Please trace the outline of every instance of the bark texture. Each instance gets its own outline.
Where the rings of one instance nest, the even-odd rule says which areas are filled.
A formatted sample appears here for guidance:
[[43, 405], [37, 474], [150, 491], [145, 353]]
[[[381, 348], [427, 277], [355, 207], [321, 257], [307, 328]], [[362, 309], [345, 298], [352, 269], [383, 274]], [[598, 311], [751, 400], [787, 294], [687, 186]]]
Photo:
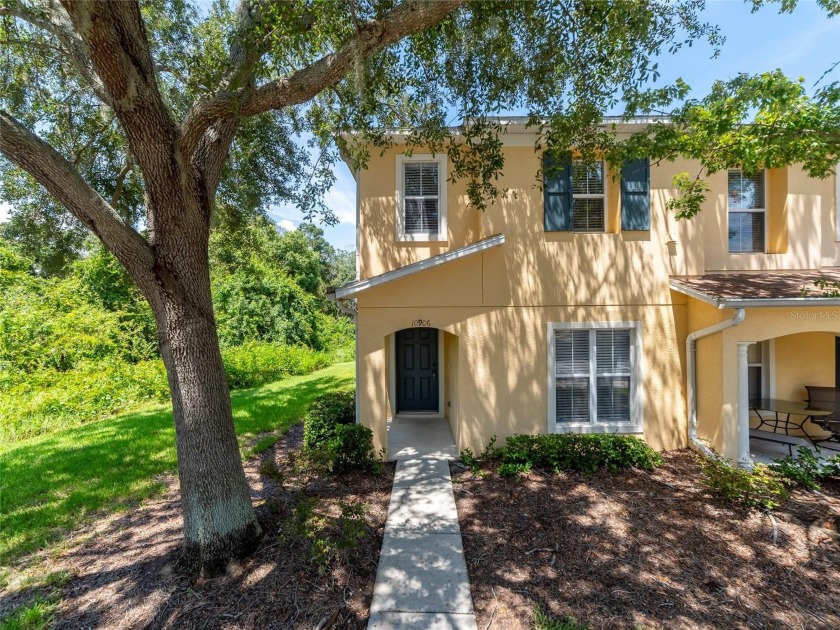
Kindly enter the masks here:
[[216, 330], [211, 297], [208, 252], [210, 219], [216, 190], [241, 117], [302, 103], [342, 80], [357, 58], [368, 56], [406, 36], [434, 25], [466, 0], [412, 0], [399, 4], [379, 19], [362, 24], [341, 48], [284, 78], [258, 87], [253, 72], [268, 43], [251, 39], [254, 14], [248, 0], [242, 0], [237, 13], [239, 24], [230, 52], [228, 71], [215, 94], [197, 101], [183, 121], [176, 120], [160, 93], [151, 48], [137, 0], [39, 0], [42, 10], [29, 12], [23, 5], [0, 9], [1, 13], [51, 33], [95, 96], [116, 115], [129, 147], [128, 165], [118, 179], [130, 168], [142, 174], [145, 188], [147, 238], [140, 235], [83, 179], [72, 163], [8, 113], [0, 110], [0, 153], [29, 173], [102, 241], [124, 266], [150, 304], [156, 318], [160, 347], [171, 388], [184, 519], [184, 567], [211, 575], [223, 570], [229, 559], [250, 554], [263, 534], [255, 517], [235, 435], [230, 398]]

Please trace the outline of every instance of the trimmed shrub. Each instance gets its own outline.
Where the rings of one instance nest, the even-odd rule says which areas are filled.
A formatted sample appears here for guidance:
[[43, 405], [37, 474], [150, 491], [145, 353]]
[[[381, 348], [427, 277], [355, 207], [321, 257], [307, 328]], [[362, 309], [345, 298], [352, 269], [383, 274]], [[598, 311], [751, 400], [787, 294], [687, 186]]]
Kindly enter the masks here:
[[330, 441], [327, 448], [331, 456], [331, 467], [334, 472], [344, 473], [356, 470], [366, 472], [380, 472], [381, 464], [374, 455], [373, 442], [373, 434], [370, 429], [359, 424], [336, 425], [334, 437]]
[[763, 464], [755, 464], [751, 470], [738, 467], [723, 459], [703, 457], [700, 462], [704, 478], [701, 482], [717, 495], [730, 502], [752, 508], [760, 508], [771, 511], [789, 496], [780, 474]]
[[350, 425], [355, 424], [355, 391], [335, 391], [319, 395], [311, 404], [304, 420], [304, 446], [308, 449], [323, 449], [328, 447], [331, 441], [336, 435], [336, 428], [340, 425]]
[[592, 473], [604, 468], [614, 472], [630, 468], [651, 470], [663, 464], [662, 457], [641, 439], [635, 437], [607, 434], [558, 434], [524, 435], [519, 434], [508, 437], [506, 443], [497, 456], [500, 460], [499, 474], [512, 475], [534, 468], [554, 473], [562, 471], [572, 471]]

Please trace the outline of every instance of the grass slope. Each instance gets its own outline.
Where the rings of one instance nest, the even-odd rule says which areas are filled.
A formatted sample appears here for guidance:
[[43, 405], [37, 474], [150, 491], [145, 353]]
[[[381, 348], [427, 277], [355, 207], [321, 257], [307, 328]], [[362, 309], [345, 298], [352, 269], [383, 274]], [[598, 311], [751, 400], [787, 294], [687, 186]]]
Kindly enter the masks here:
[[[177, 470], [175, 442], [171, 408], [161, 406], [100, 421], [5, 446], [0, 446], [0, 564], [5, 564], [29, 552], [45, 547], [69, 529], [86, 521], [90, 514], [98, 511], [126, 509], [135, 502], [153, 495], [161, 489], [162, 483], [156, 476]], [[241, 438], [268, 431], [284, 431], [300, 419], [314, 396], [329, 390], [352, 387], [354, 374], [353, 363], [343, 363], [303, 376], [292, 377], [253, 389], [236, 391], [232, 395], [236, 433]]]

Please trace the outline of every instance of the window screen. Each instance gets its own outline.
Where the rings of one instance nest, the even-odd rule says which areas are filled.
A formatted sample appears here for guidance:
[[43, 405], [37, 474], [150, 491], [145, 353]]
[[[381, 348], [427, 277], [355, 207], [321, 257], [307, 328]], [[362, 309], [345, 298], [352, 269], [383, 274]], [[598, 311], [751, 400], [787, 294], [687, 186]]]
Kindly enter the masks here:
[[555, 332], [555, 369], [556, 423], [605, 422], [630, 422], [631, 367], [631, 331], [627, 329], [609, 329], [605, 330], [560, 330]]
[[437, 233], [439, 229], [439, 177], [438, 164], [434, 162], [412, 162], [404, 164], [404, 191], [405, 233]]
[[573, 206], [572, 229], [576, 231], [603, 231], [605, 224], [605, 199], [604, 166], [602, 161], [591, 164], [575, 160], [572, 164], [572, 180]]
[[556, 376], [556, 422], [580, 422], [589, 420], [590, 354], [589, 331], [581, 330], [557, 331], [555, 340]]
[[763, 252], [765, 248], [765, 180], [763, 171], [752, 175], [746, 175], [737, 170], [730, 170], [728, 174], [728, 192], [727, 196], [729, 217], [728, 235], [729, 239], [729, 251], [733, 253], [756, 252]]

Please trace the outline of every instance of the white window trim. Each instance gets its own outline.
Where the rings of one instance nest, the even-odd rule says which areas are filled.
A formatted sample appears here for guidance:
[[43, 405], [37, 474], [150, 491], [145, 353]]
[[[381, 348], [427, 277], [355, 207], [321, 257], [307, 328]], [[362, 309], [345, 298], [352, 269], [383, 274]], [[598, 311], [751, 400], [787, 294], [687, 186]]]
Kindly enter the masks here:
[[[396, 180], [397, 184], [396, 195], [397, 214], [396, 227], [396, 237], [398, 241], [411, 242], [444, 242], [448, 241], [447, 220], [447, 155], [415, 154], [411, 156], [401, 155], [396, 155]], [[403, 165], [412, 162], [433, 162], [438, 164], [438, 209], [439, 213], [438, 224], [438, 232], [405, 233], [404, 180], [404, 169]]]
[[[548, 332], [547, 427], [548, 433], [602, 433], [639, 434], [643, 433], [643, 394], [644, 356], [642, 350], [642, 321], [615, 321], [613, 322], [553, 322], [548, 324]], [[610, 422], [556, 423], [556, 374], [555, 331], [570, 330], [613, 329], [628, 329], [632, 331], [630, 338], [631, 383], [630, 402], [630, 422]], [[590, 409], [593, 404], [594, 392], [590, 391]]]
[[[743, 255], [766, 254], [768, 250], [769, 238], [767, 207], [768, 196], [767, 175], [767, 169], [762, 169], [763, 187], [764, 195], [763, 204], [764, 208], [748, 209], [730, 209], [728, 195], [728, 180], [730, 172], [740, 172], [743, 176], [743, 169], [727, 169], [727, 173], [726, 218], [726, 244], [727, 252], [731, 255]], [[764, 214], [764, 243], [762, 251], [756, 251], [734, 252], [729, 250], [729, 235], [730, 213], [760, 213]]]
[[[599, 199], [603, 200], [604, 225], [602, 230], [575, 230], [573, 224], [571, 232], [586, 234], [595, 234], [606, 233], [608, 230], [608, 211], [609, 207], [608, 200], [608, 179], [607, 166], [603, 160], [599, 160], [595, 162], [601, 164], [603, 194], [583, 193], [576, 194], [572, 190], [572, 222], [574, 217], [574, 200], [579, 199], [583, 200], [590, 199]], [[584, 163], [584, 160], [572, 160], [572, 166], [576, 163]], [[574, 180], [572, 174], [572, 187], [574, 187]]]

